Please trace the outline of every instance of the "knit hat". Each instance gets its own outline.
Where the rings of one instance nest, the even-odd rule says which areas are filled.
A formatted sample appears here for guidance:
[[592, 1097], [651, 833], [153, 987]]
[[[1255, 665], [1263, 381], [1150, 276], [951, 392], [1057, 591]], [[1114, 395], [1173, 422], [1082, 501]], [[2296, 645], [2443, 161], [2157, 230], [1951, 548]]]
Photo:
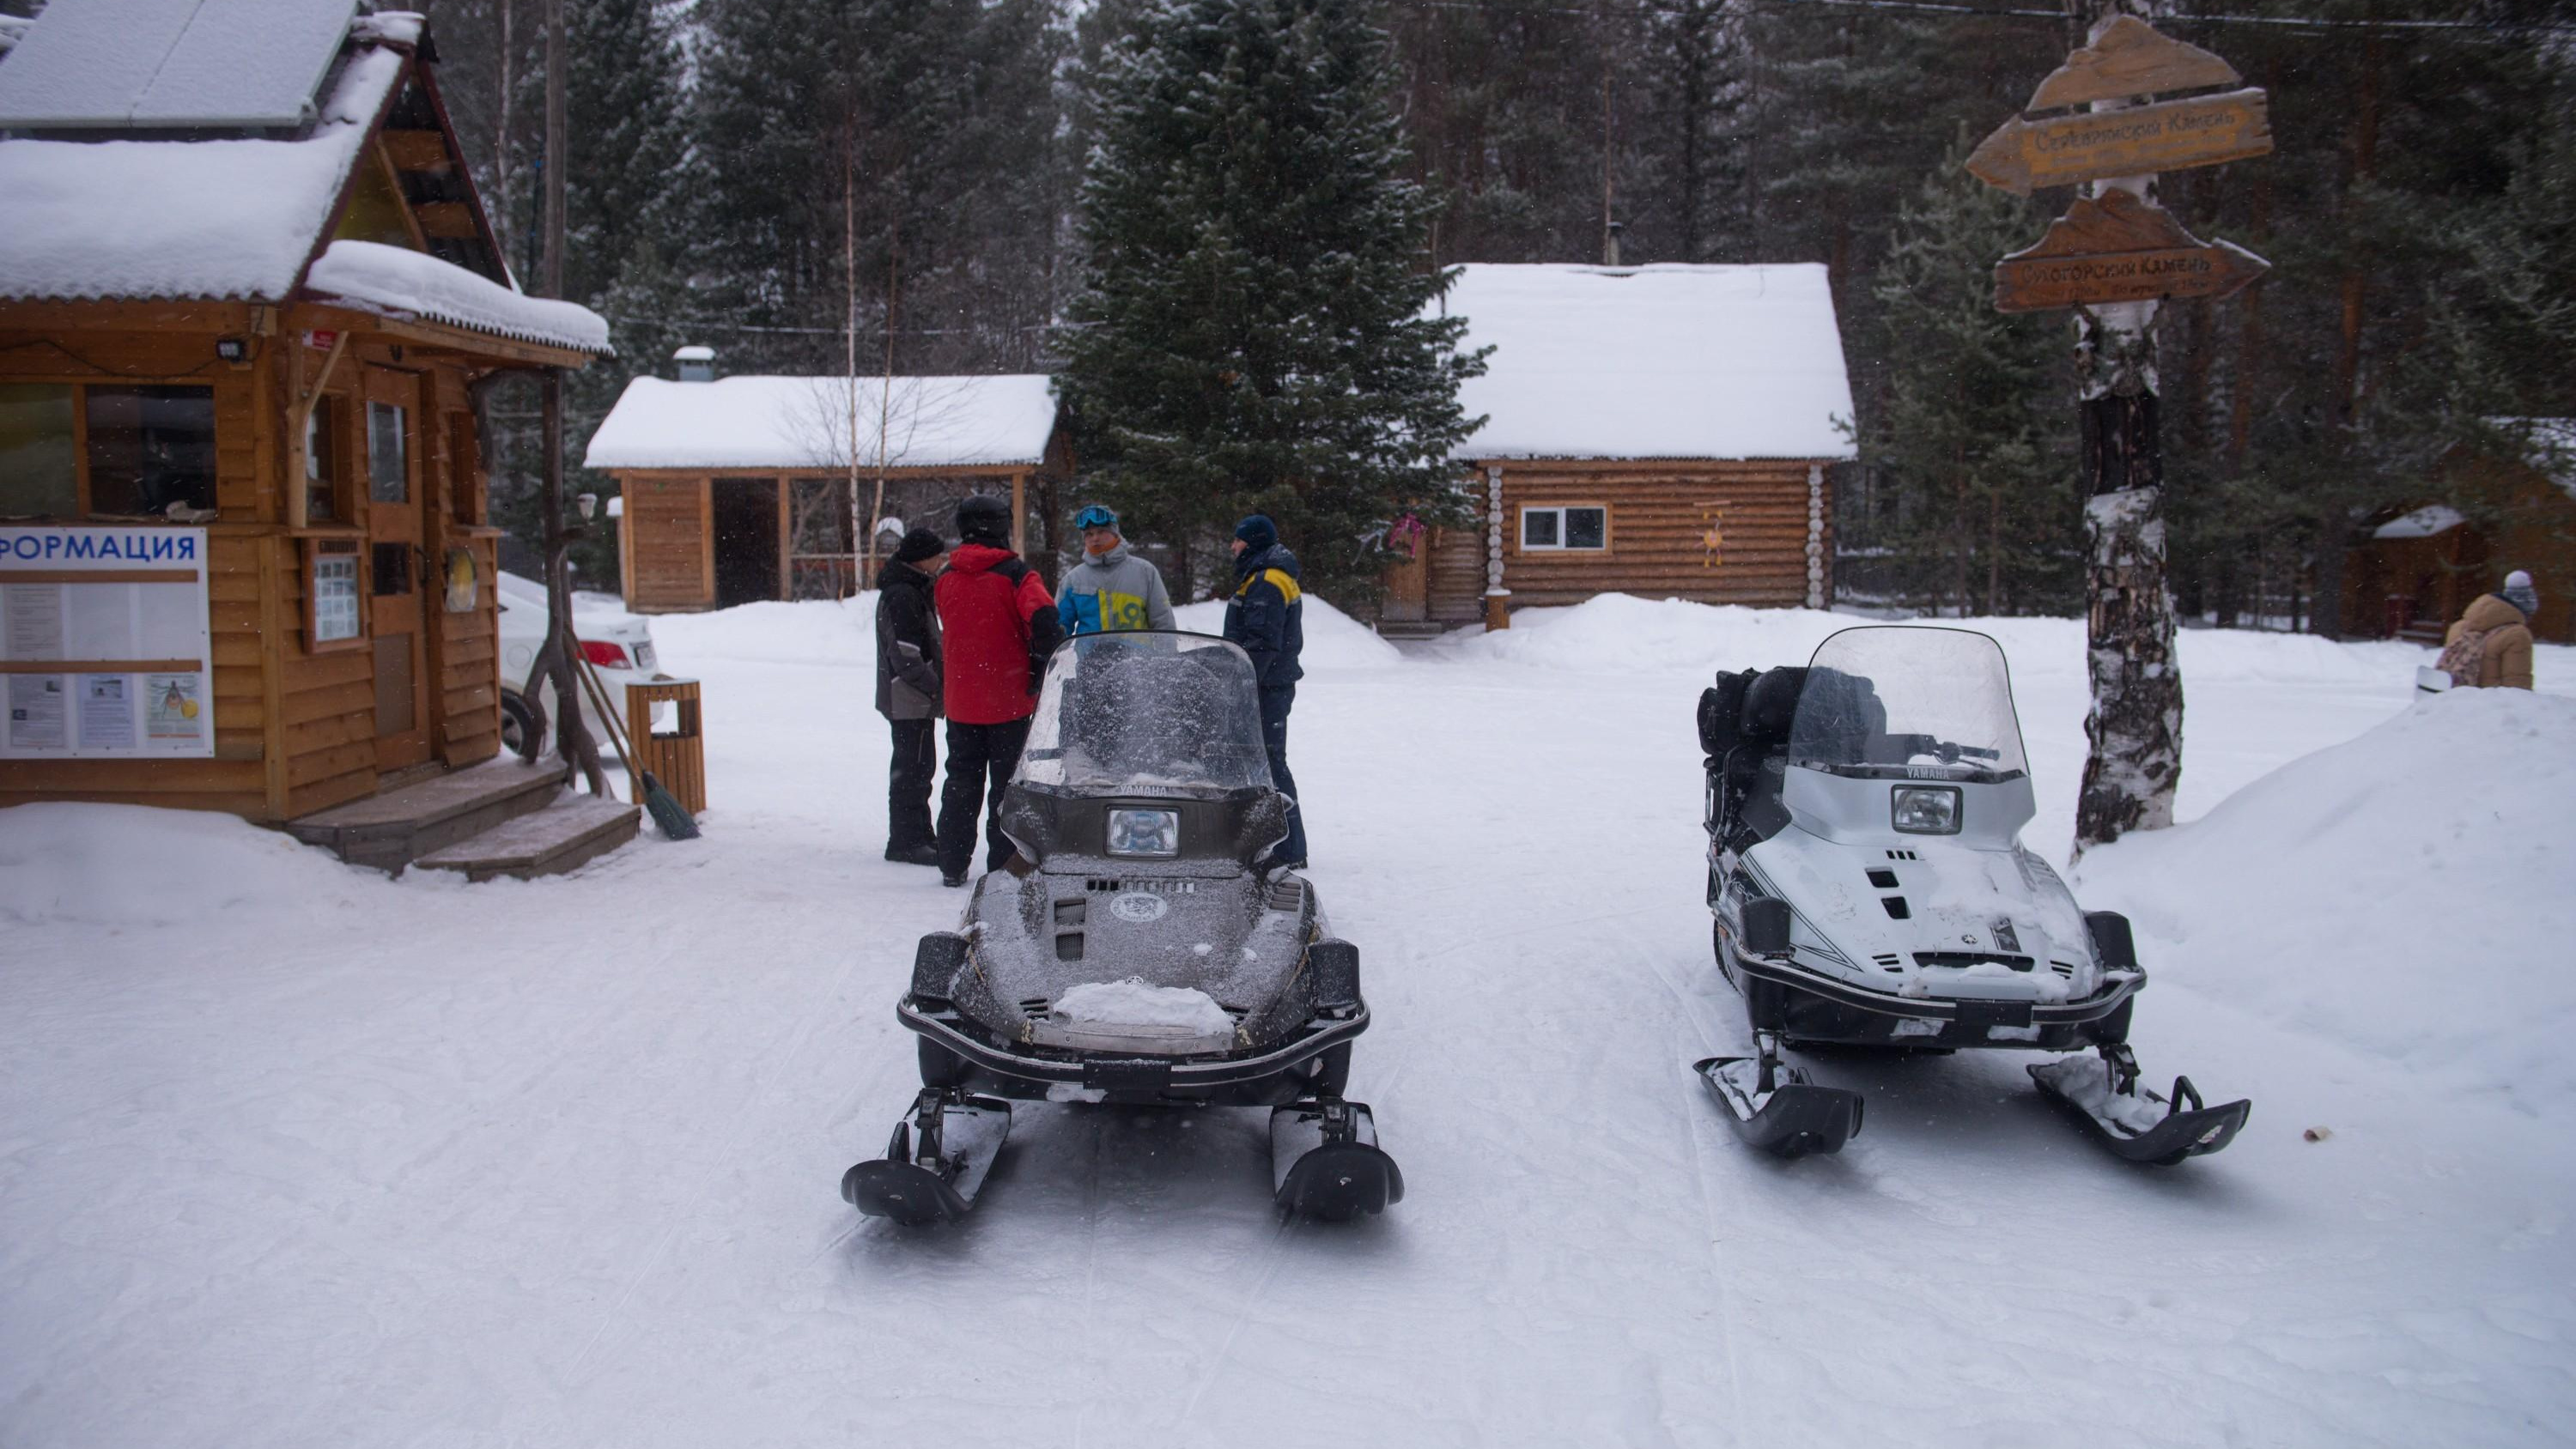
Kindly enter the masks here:
[[1233, 536], [1245, 542], [1247, 555], [1261, 552], [1277, 544], [1279, 537], [1276, 525], [1266, 515], [1254, 514], [1246, 517], [1238, 523]]
[[2529, 618], [2537, 613], [2538, 598], [2530, 573], [2518, 569], [2508, 573], [2498, 595]]
[[914, 528], [904, 535], [893, 555], [895, 562], [914, 564], [946, 551], [947, 545], [939, 535], [927, 528]]

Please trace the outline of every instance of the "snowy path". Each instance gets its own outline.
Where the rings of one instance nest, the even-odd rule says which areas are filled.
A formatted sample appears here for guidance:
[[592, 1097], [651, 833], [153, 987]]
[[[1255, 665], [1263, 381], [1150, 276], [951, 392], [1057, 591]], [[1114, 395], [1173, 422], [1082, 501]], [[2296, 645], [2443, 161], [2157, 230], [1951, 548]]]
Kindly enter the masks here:
[[[1277, 1223], [1261, 1113], [1026, 1107], [974, 1221], [930, 1233], [859, 1222], [833, 1191], [848, 1162], [878, 1150], [913, 1086], [911, 1041], [891, 1021], [916, 935], [955, 915], [931, 873], [881, 863], [883, 728], [866, 709], [856, 622], [832, 613], [656, 621], [666, 658], [706, 678], [714, 810], [697, 845], [645, 841], [564, 881], [480, 886], [370, 878], [225, 822], [194, 821], [186, 841], [230, 883], [49, 899], [42, 856], [101, 866], [137, 829], [127, 812], [0, 813], [0, 1445], [1371, 1444], [2548, 1444], [2576, 1412], [2576, 1248], [2563, 1233], [2576, 1157], [2525, 1097], [2422, 1096], [2338, 1041], [2159, 980], [2136, 1035], [2145, 1065], [2257, 1103], [2231, 1151], [2168, 1174], [2125, 1169], [2050, 1114], [2011, 1057], [1816, 1062], [1819, 1076], [1871, 1093], [1867, 1130], [1839, 1158], [1785, 1165], [1746, 1155], [1686, 1071], [1691, 1058], [1741, 1044], [1739, 1007], [1709, 964], [1689, 705], [1704, 665], [1547, 667], [1480, 646], [1315, 673], [1293, 726], [1326, 908], [1363, 951], [1376, 1018], [1353, 1075], [1408, 1178], [1404, 1204], [1352, 1228]], [[2214, 662], [2193, 684], [2186, 817], [2290, 758], [2361, 733], [2406, 703], [2365, 668], [2270, 680]], [[2043, 800], [2033, 843], [2061, 850], [2080, 756], [2081, 675], [2048, 673], [2011, 637]], [[825, 624], [852, 642], [818, 663], [803, 646]]]

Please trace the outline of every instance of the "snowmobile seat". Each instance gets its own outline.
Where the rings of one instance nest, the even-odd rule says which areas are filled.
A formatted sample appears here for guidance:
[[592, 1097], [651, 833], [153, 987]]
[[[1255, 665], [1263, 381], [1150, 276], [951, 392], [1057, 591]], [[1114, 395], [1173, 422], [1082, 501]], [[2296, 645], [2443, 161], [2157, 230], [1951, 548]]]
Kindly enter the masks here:
[[1774, 752], [1786, 745], [1809, 670], [1800, 666], [1784, 666], [1766, 670], [1749, 682], [1746, 689], [1739, 733], [1742, 741]]
[[1732, 744], [1716, 765], [1720, 794], [1720, 842], [1728, 848], [1741, 849], [1776, 834], [1790, 819], [1780, 799], [1784, 770], [1784, 748], [1807, 670], [1803, 667], [1786, 666], [1760, 672], [1747, 671], [1741, 676], [1743, 693]]

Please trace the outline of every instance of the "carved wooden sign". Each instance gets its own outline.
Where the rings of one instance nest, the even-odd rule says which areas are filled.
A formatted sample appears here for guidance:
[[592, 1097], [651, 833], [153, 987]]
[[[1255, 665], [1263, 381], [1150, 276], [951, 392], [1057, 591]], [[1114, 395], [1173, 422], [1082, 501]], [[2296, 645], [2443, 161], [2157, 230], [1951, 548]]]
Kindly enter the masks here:
[[2097, 199], [2078, 199], [2036, 245], [2006, 257], [1995, 268], [1995, 304], [2001, 312], [2022, 312], [2163, 298], [2216, 298], [2232, 293], [2270, 270], [2268, 262], [2230, 243], [2205, 244], [2193, 237], [2168, 213], [2114, 187]]
[[2265, 91], [2257, 87], [2216, 95], [2036, 121], [2012, 118], [1985, 139], [1968, 159], [1966, 168], [1986, 183], [2022, 196], [2040, 187], [2210, 165], [2268, 154], [2273, 149]]
[[2087, 45], [2071, 52], [2066, 63], [2044, 80], [2034, 93], [2027, 111], [2053, 110], [2098, 101], [2240, 84], [2241, 77], [2226, 61], [2206, 50], [2162, 35], [2138, 17], [2123, 14], [2090, 35]]

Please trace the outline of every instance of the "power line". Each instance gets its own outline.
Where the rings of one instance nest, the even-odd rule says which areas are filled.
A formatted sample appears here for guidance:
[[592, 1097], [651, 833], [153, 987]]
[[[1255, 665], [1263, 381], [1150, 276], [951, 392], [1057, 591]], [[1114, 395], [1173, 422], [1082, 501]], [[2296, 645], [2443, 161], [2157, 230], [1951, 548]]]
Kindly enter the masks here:
[[[2176, 14], [2155, 16], [2156, 25], [2262, 26], [2311, 30], [2368, 30], [2418, 32], [2481, 32], [2502, 38], [2535, 34], [2576, 34], [2576, 23], [2406, 18], [2369, 20], [2229, 14]], [[1940, 0], [1742, 0], [1747, 4], [1768, 8], [1830, 8], [2004, 19], [2042, 19], [2062, 23], [2080, 18], [2062, 9], [2031, 9], [1944, 3]], [[1680, 6], [1645, 3], [1613, 6], [1546, 5], [1513, 5], [1506, 13], [1595, 17], [1610, 15], [1638, 18], [1684, 14]], [[1394, 0], [1409, 8], [1493, 13], [1493, 7], [1470, 0]]]

